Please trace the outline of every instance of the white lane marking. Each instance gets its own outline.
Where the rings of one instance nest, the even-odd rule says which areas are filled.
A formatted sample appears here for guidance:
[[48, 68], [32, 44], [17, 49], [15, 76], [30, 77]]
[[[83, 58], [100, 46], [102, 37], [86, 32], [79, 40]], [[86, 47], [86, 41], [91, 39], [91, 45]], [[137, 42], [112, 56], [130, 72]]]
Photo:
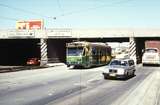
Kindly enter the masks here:
[[87, 83], [95, 82], [98, 81], [99, 81], [103, 78], [94, 78], [89, 80], [88, 79]]
[[51, 96], [55, 93], [54, 89], [53, 91], [52, 91], [47, 95]]
[[79, 86], [86, 86], [88, 84], [84, 83], [80, 82], [82, 83], [75, 83], [72, 85]]

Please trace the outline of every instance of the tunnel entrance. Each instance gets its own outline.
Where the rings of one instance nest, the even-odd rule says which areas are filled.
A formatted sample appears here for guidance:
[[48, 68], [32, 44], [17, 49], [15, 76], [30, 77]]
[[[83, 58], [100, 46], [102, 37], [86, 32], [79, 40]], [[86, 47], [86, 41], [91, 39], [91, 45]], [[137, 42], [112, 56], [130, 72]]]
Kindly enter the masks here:
[[40, 58], [40, 47], [39, 42], [40, 44], [40, 39], [1, 39], [0, 42], [0, 47], [1, 51], [0, 52], [0, 56], [1, 60], [0, 61], [0, 65], [9, 66], [25, 66], [28, 59], [29, 58]]

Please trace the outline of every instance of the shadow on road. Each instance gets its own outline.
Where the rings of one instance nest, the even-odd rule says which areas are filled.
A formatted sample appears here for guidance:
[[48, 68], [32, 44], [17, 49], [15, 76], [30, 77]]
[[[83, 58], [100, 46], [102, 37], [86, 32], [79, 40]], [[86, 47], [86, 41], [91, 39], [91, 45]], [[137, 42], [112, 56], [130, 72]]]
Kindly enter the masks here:
[[107, 78], [107, 80], [111, 80], [120, 81], [126, 81], [136, 77], [136, 75], [133, 76], [132, 76], [125, 78], [121, 78], [111, 77]]

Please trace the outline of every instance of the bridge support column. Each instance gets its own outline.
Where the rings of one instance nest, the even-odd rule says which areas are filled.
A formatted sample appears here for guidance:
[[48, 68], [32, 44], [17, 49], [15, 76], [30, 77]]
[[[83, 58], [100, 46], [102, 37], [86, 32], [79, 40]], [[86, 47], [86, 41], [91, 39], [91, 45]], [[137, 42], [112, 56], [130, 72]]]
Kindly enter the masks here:
[[47, 51], [47, 39], [40, 39], [40, 43], [41, 47], [40, 46], [41, 54], [41, 61], [40, 66], [43, 66], [47, 64], [48, 62], [48, 58], [47, 54], [48, 56]]
[[137, 64], [136, 53], [136, 45], [135, 38], [134, 37], [130, 37], [129, 40], [129, 52], [130, 58], [134, 60], [135, 64]]

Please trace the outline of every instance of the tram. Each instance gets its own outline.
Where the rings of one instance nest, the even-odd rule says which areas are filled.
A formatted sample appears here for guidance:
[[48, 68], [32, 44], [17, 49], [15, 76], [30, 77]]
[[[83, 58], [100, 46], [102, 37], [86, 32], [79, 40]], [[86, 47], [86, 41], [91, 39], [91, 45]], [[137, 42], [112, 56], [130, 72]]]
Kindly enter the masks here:
[[97, 66], [104, 65], [110, 62], [111, 58], [112, 58], [111, 55], [111, 47], [106, 44], [107, 43], [95, 42], [90, 42], [80, 41], [78, 41], [76, 42], [67, 43], [66, 46], [66, 62], [68, 67], [71, 66], [78, 67], [76, 66], [80, 67], [79, 66], [86, 68], [89, 68], [93, 66]]

